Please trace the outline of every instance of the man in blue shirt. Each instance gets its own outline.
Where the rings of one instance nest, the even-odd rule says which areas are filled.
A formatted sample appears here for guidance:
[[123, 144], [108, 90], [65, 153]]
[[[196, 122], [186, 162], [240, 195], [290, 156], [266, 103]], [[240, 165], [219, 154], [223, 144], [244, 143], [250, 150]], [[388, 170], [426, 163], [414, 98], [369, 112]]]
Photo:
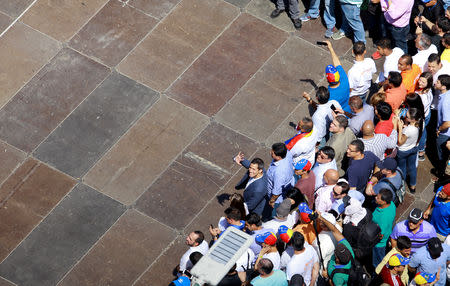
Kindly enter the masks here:
[[444, 174], [446, 160], [448, 157], [448, 150], [445, 145], [450, 138], [450, 112], [448, 112], [450, 109], [450, 75], [443, 74], [438, 76], [435, 84], [435, 88], [441, 92], [439, 96], [438, 111], [437, 137], [436, 141], [437, 147], [437, 151], [439, 162], [436, 169], [439, 176]]
[[428, 218], [431, 213], [430, 223], [435, 227], [438, 237], [441, 241], [445, 240], [446, 236], [450, 234], [450, 224], [449, 226], [450, 218], [450, 182], [443, 187], [439, 188], [435, 196], [431, 201], [428, 207], [424, 213], [424, 218]]
[[349, 99], [350, 89], [349, 81], [346, 73], [342, 66], [340, 61], [334, 50], [330, 41], [324, 41], [327, 43], [332, 59], [333, 65], [328, 65], [325, 70], [327, 78], [329, 84], [328, 89], [330, 93], [329, 100], [336, 100], [341, 106], [343, 110], [349, 113], [351, 112], [348, 102]]

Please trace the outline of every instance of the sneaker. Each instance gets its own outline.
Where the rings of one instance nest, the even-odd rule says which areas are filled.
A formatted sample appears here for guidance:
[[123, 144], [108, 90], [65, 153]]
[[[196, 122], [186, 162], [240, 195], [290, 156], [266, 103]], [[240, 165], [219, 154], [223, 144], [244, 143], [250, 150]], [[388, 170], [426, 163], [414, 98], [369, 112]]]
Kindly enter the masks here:
[[409, 189], [411, 194], [415, 194], [416, 192], [416, 188], [411, 188]]
[[281, 10], [277, 8], [278, 9], [273, 10], [271, 14], [270, 15], [271, 18], [275, 18], [279, 16], [279, 15], [286, 10], [282, 9]]
[[420, 161], [425, 161], [425, 155], [423, 154], [419, 154], [418, 159]]
[[300, 29], [302, 26], [302, 21], [299, 19], [293, 19], [294, 26], [296, 29]]
[[325, 33], [325, 38], [331, 38], [331, 36], [334, 35], [332, 34], [336, 32], [336, 28], [334, 27], [331, 29], [327, 29]]
[[306, 22], [312, 19], [313, 20], [318, 18], [314, 18], [307, 14], [305, 14], [303, 15], [299, 18], [302, 22]]
[[371, 57], [373, 58], [371, 59], [377, 60], [381, 58], [382, 57], [380, 53], [377, 51], [373, 53]]
[[337, 31], [336, 31], [332, 34], [331, 38], [334, 40], [338, 40], [345, 37], [345, 33], [343, 31], [339, 30]]

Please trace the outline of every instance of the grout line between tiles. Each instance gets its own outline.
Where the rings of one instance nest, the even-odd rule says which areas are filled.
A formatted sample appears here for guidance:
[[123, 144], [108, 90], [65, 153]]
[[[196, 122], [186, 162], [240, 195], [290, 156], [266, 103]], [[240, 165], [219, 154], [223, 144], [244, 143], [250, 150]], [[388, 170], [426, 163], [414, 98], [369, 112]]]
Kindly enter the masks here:
[[13, 282], [2, 276], [0, 276], [0, 279], [2, 279], [13, 285], [17, 286], [17, 284]]
[[11, 24], [0, 34], [0, 38], [21, 18], [38, 0], [33, 0], [33, 1], [19, 16], [15, 18]]
[[168, 228], [178, 235], [181, 235], [182, 233], [182, 232], [160, 221], [155, 218], [152, 217], [137, 209], [133, 208], [132, 209], [132, 210], [137, 212], [142, 215], [150, 219], [155, 222], [164, 226]]

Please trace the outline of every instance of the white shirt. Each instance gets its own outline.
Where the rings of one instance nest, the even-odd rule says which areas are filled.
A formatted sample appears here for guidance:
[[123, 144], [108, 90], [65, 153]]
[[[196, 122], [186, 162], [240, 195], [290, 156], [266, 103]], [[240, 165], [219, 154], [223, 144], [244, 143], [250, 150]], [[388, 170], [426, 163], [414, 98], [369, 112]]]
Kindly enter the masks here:
[[293, 163], [295, 164], [301, 160], [301, 159], [305, 159], [311, 162], [311, 164], [314, 164], [315, 160], [315, 147], [317, 140], [317, 131], [314, 126], [312, 133], [309, 137], [305, 137], [301, 139], [294, 145], [290, 151], [292, 155], [293, 159]]
[[[324, 267], [327, 268], [328, 263], [334, 253], [335, 248], [337, 244], [337, 242], [333, 235], [331, 231], [321, 231], [319, 234], [318, 238], [320, 241], [320, 248], [322, 255], [324, 263]], [[317, 238], [313, 244], [313, 246], [317, 253], [318, 253], [319, 250], [317, 242]], [[338, 229], [338, 230], [342, 232], [342, 228], [339, 224], [335, 224], [335, 225]]]
[[351, 90], [350, 97], [353, 96], [365, 94], [369, 89], [371, 85], [372, 81], [373, 74], [377, 72], [375, 62], [371, 59], [365, 57], [363, 61], [357, 61], [355, 60], [353, 65], [348, 72], [348, 78]]
[[304, 279], [304, 284], [309, 285], [311, 281], [312, 272], [314, 264], [319, 262], [318, 256], [315, 250], [312, 246], [305, 244], [305, 248], [303, 252], [299, 254], [294, 254], [291, 259], [286, 268], [286, 275], [288, 280], [291, 280], [292, 276], [296, 274], [300, 274]]
[[[280, 269], [284, 271], [285, 271], [286, 268], [291, 259], [294, 254], [294, 250], [292, 246], [291, 245], [287, 245], [286, 249], [283, 252], [281, 256], [280, 265]], [[307, 242], [304, 243], [307, 244]]]
[[431, 87], [428, 91], [428, 92], [421, 94], [423, 93], [418, 93], [421, 99], [424, 106], [425, 117], [429, 115], [431, 107], [431, 106], [433, 99], [433, 95]]
[[415, 64], [423, 71], [425, 67], [425, 65], [427, 65], [429, 55], [430, 55], [433, 53], [438, 53], [438, 51], [435, 45], [433, 44], [431, 44], [429, 48], [425, 50], [421, 50], [417, 52], [417, 54], [412, 57], [413, 61], [414, 65]]
[[334, 185], [327, 185], [323, 186], [318, 189], [317, 190], [315, 194], [316, 195], [315, 202], [316, 211], [321, 212], [327, 212], [332, 209], [332, 206], [335, 201], [335, 200], [332, 194]]
[[180, 266], [179, 264], [180, 270], [181, 272], [187, 269], [191, 269], [193, 266], [189, 259], [190, 254], [194, 252], [199, 252], [203, 254], [204, 255], [206, 255], [209, 250], [209, 248], [208, 244], [204, 239], [203, 242], [197, 246], [193, 247], [190, 247], [189, 250], [184, 253], [180, 260]]
[[315, 141], [320, 142], [325, 135], [326, 135], [329, 128], [329, 126], [333, 119], [331, 105], [333, 105], [337, 108], [341, 109], [341, 107], [339, 103], [335, 100], [329, 100], [327, 103], [318, 105], [317, 108], [312, 117], [313, 125], [317, 133], [317, 137]]
[[403, 50], [397, 47], [395, 47], [390, 55], [385, 57], [385, 61], [383, 65], [383, 70], [380, 74], [378, 79], [377, 82], [381, 82], [385, 80], [388, 76], [390, 71], [395, 71], [399, 72], [398, 67], [398, 61], [400, 57], [404, 54]]
[[278, 251], [274, 252], [271, 252], [263, 255], [263, 259], [264, 258], [270, 259], [273, 264], [273, 270], [279, 270], [280, 268], [280, 260], [281, 258], [278, 252]]
[[249, 248], [236, 262], [236, 271], [241, 272], [251, 268], [254, 260], [255, 256], [254, 252]]
[[323, 177], [325, 172], [330, 169], [337, 170], [336, 160], [335, 162], [334, 158], [332, 161], [323, 164], [316, 162], [312, 170], [315, 175], [315, 188], [316, 190], [324, 184]]
[[297, 212], [295, 210], [294, 212], [288, 215], [285, 220], [280, 220], [282, 219], [275, 218], [262, 224], [262, 227], [265, 229], [272, 229], [276, 232], [278, 232], [279, 227], [282, 225], [284, 225], [292, 229], [293, 225], [297, 222], [298, 218]]
[[[433, 75], [433, 87], [436, 82], [439, 76], [440, 75], [445, 74], [450, 75], [450, 63], [446, 62], [440, 62], [442, 63], [442, 67]], [[433, 100], [431, 106], [432, 109], [437, 109], [438, 104], [439, 100], [440, 91], [436, 89], [434, 89]]]
[[408, 125], [403, 128], [402, 133], [403, 134], [407, 136], [407, 138], [404, 144], [400, 145], [398, 148], [398, 150], [403, 151], [407, 151], [413, 148], [417, 145], [417, 141], [419, 133], [419, 129], [416, 127], [412, 125]]

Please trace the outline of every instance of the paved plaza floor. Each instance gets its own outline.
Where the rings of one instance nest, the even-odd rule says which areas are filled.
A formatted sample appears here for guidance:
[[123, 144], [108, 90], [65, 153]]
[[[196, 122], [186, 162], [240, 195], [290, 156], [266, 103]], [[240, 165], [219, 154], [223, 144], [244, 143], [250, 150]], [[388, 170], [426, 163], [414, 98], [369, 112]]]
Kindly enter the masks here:
[[[168, 285], [172, 271], [187, 248], [183, 241], [186, 233], [198, 229], [207, 232], [208, 225], [216, 223], [229, 203], [222, 199], [234, 191], [234, 185], [244, 173], [231, 159], [240, 150], [249, 158], [259, 156], [268, 164], [270, 160], [268, 147], [293, 135], [293, 130], [288, 123], [308, 114], [308, 106], [301, 96], [302, 91], [313, 91], [313, 84], [324, 84], [324, 67], [331, 62], [328, 51], [314, 44], [322, 39], [325, 29], [320, 20], [308, 21], [300, 31], [296, 31], [285, 13], [276, 19], [270, 19], [273, 3], [266, 0], [0, 0], [0, 285]], [[407, 195], [406, 201], [399, 211], [400, 216], [413, 205], [424, 208], [431, 195], [430, 162], [420, 162], [417, 196]], [[333, 42], [346, 70], [351, 66], [351, 40], [344, 39]]]

